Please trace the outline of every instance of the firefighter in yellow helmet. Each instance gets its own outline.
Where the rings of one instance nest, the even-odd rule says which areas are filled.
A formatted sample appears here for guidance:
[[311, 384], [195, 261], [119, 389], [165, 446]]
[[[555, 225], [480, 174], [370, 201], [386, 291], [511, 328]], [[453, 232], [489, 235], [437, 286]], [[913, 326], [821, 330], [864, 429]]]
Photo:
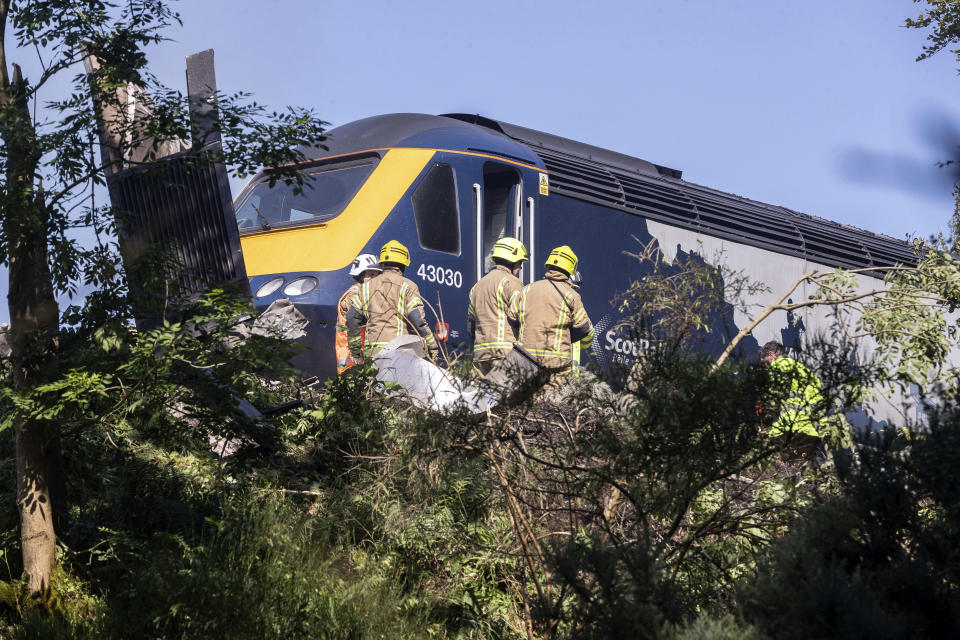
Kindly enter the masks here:
[[355, 281], [340, 298], [337, 305], [337, 329], [335, 339], [335, 349], [337, 361], [337, 372], [341, 373], [354, 363], [350, 356], [346, 318], [354, 298], [359, 292], [363, 283], [381, 273], [377, 257], [371, 254], [359, 254], [350, 266], [349, 273]]
[[495, 266], [470, 290], [468, 310], [468, 330], [473, 347], [474, 363], [484, 375], [508, 354], [517, 338], [518, 320], [510, 311], [512, 305], [524, 287], [518, 277], [523, 262], [528, 260], [527, 252], [522, 242], [512, 237], [504, 237], [497, 241], [490, 254]]
[[[364, 354], [375, 355], [394, 338], [405, 335], [419, 335], [433, 358], [438, 350], [437, 343], [425, 319], [424, 308], [417, 285], [403, 276], [404, 268], [410, 264], [410, 254], [406, 247], [396, 240], [391, 240], [383, 246], [379, 257], [380, 275], [362, 284], [359, 292], [353, 299], [353, 304], [347, 313], [346, 324], [348, 329], [350, 350], [354, 359], [360, 359]], [[361, 345], [360, 329], [365, 327], [365, 342]]]
[[579, 343], [582, 349], [588, 349], [594, 338], [593, 326], [583, 306], [580, 295], [571, 285], [570, 278], [576, 273], [577, 257], [569, 246], [563, 245], [552, 250], [545, 264], [546, 270], [544, 278], [526, 286], [515, 300], [512, 312], [520, 321], [518, 342], [548, 368], [569, 370], [572, 362], [572, 343]]

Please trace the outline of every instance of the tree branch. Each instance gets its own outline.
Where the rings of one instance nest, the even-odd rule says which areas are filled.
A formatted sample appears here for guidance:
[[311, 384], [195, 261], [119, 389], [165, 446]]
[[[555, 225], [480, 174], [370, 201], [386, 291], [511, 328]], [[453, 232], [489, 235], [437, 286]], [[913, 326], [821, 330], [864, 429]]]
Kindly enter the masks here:
[[783, 302], [806, 280], [810, 279], [818, 273], [816, 269], [803, 275], [795, 281], [783, 295], [774, 303], [770, 305], [753, 321], [741, 330], [724, 350], [711, 370], [716, 371], [726, 360], [740, 342], [756, 328], [762, 321], [768, 317], [776, 310], [782, 308]]
[[[807, 307], [824, 306], [840, 307], [883, 295], [893, 295], [931, 302], [949, 302], [941, 296], [916, 289], [874, 289], [861, 293], [845, 295], [839, 290], [822, 281], [815, 277], [818, 271], [814, 270], [802, 276], [775, 302], [769, 305], [751, 322], [738, 333], [724, 350], [712, 368], [714, 372], [723, 364], [739, 343], [748, 335], [764, 320], [777, 310], [791, 311]], [[792, 303], [783, 303], [805, 279], [819, 287], [835, 292], [840, 297], [829, 299], [813, 299]], [[921, 303], [912, 303], [899, 306], [928, 306]]]

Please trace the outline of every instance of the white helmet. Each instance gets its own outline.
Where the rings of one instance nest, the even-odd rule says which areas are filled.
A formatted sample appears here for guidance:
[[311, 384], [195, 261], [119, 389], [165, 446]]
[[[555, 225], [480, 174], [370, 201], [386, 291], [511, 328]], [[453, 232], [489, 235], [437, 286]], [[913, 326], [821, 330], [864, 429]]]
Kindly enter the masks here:
[[349, 276], [357, 277], [367, 270], [373, 270], [379, 272], [383, 271], [382, 270], [379, 265], [379, 261], [376, 256], [369, 254], [359, 254], [351, 265], [349, 272]]

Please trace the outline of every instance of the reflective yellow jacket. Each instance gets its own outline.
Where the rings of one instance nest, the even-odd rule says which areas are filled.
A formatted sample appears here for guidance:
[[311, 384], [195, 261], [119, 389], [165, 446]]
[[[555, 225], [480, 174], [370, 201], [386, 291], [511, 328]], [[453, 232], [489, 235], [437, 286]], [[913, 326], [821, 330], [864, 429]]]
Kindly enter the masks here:
[[765, 412], [769, 406], [770, 414], [776, 416], [770, 428], [770, 436], [778, 437], [793, 433], [818, 437], [818, 433], [816, 424], [822, 411], [823, 399], [820, 390], [821, 384], [819, 378], [804, 365], [789, 357], [782, 356], [770, 363], [770, 382], [764, 404]]
[[361, 287], [359, 283], [354, 283], [341, 297], [338, 302], [337, 309], [337, 322], [335, 340], [335, 350], [337, 362], [337, 372], [341, 373], [353, 364], [350, 355], [346, 318], [353, 301], [354, 296], [359, 292]]
[[518, 341], [526, 350], [539, 359], [544, 366], [557, 369], [570, 367], [572, 360], [571, 344], [578, 341], [583, 348], [589, 348], [594, 336], [593, 328], [584, 308], [580, 296], [569, 283], [568, 277], [559, 271], [548, 270], [543, 279], [526, 286], [515, 300], [512, 312], [520, 321]]
[[520, 294], [523, 288], [522, 282], [505, 266], [497, 265], [474, 286], [469, 293], [468, 324], [474, 351], [474, 361], [479, 362], [502, 359], [508, 354], [517, 338], [514, 326], [518, 320], [512, 315], [511, 305]]
[[404, 277], [398, 268], [386, 266], [381, 274], [362, 284], [359, 292], [353, 299], [353, 307], [348, 311], [347, 322], [351, 353], [357, 357], [361, 356], [361, 328], [365, 328], [365, 341], [362, 346], [370, 355], [374, 355], [395, 337], [406, 335], [420, 335], [427, 349], [434, 352], [437, 348], [437, 343], [425, 319], [424, 308], [417, 285], [412, 281]]

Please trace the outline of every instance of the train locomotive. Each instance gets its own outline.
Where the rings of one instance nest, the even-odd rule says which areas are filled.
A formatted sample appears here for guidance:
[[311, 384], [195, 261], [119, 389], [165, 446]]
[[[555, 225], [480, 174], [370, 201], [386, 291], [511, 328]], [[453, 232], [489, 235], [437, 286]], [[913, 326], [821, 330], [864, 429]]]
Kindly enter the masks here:
[[[467, 350], [466, 308], [469, 289], [490, 267], [490, 250], [498, 238], [511, 235], [525, 242], [531, 257], [519, 277], [526, 284], [542, 276], [542, 266], [551, 248], [567, 243], [578, 255], [585, 282], [580, 294], [598, 332], [585, 363], [606, 372], [628, 363], [647, 345], [622, 329], [619, 296], [650, 269], [630, 255], [653, 241], [665, 260], [719, 260], [769, 288], [749, 302], [762, 307], [813, 267], [827, 272], [838, 267], [869, 270], [859, 279], [864, 287], [878, 285], [883, 275], [870, 269], [916, 262], [910, 243], [685, 181], [679, 170], [535, 130], [474, 115], [389, 114], [367, 118], [332, 129], [323, 147], [303, 148], [305, 188], [270, 183], [265, 173], [254, 177], [235, 198], [234, 207], [242, 256], [255, 304], [262, 309], [279, 298], [289, 298], [311, 322], [297, 365], [322, 379], [335, 375], [334, 337], [337, 299], [352, 284], [347, 269], [358, 253], [375, 253], [390, 238], [409, 246], [412, 260], [405, 274], [418, 283], [437, 339], [450, 350]], [[800, 318], [774, 315], [757, 327], [743, 347], [744, 354], [770, 338], [799, 349], [799, 333], [829, 327], [828, 311], [812, 311]], [[701, 349], [716, 354], [748, 318], [732, 306], [722, 328], [705, 337]], [[794, 294], [801, 300], [809, 293], [802, 287]]]

